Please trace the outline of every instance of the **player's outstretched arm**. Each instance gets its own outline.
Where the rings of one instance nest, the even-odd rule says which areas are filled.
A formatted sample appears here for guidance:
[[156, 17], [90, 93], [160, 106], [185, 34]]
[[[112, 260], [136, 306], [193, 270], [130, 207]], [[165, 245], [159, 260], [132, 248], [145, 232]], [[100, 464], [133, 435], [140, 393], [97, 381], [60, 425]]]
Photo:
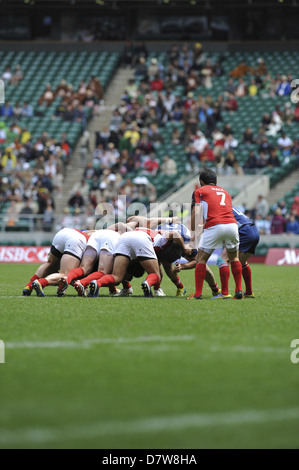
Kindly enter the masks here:
[[174, 267], [174, 271], [177, 273], [183, 270], [187, 270], [194, 269], [196, 266], [196, 260], [193, 260], [183, 264], [177, 263]]
[[108, 227], [107, 226], [107, 230], [110, 230], [118, 232], [122, 234], [123, 233], [134, 230], [135, 226], [134, 224], [128, 223], [119, 222], [117, 223], [112, 225]]
[[133, 216], [129, 218], [128, 217], [127, 222], [137, 223], [136, 224], [136, 226], [151, 228], [153, 228], [161, 224], [178, 224], [181, 222], [179, 217], [162, 217], [148, 218], [141, 216]]
[[131, 225], [133, 226], [134, 224], [134, 228], [140, 227], [151, 228], [148, 224], [150, 219], [146, 218], [148, 217], [138, 216], [132, 216], [127, 219], [127, 223], [133, 224]]

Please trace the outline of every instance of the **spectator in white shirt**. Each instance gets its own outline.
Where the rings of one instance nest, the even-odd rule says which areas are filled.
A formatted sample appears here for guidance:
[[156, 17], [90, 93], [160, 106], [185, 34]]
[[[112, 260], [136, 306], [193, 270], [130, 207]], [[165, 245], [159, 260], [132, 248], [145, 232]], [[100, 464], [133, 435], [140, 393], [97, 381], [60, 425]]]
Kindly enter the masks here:
[[1, 77], [5, 84], [6, 85], [8, 85], [10, 83], [12, 76], [12, 74], [10, 66], [7, 66], [4, 72]]
[[201, 131], [198, 131], [197, 134], [197, 138], [194, 140], [193, 145], [199, 153], [203, 153], [202, 152], [208, 143], [207, 139]]
[[160, 97], [162, 98], [163, 104], [168, 113], [170, 113], [176, 101], [175, 95], [168, 90], [164, 96], [161, 92]]
[[289, 156], [291, 152], [291, 148], [293, 143], [291, 139], [284, 133], [282, 133], [282, 135], [278, 140], [277, 142], [282, 153], [284, 157]]

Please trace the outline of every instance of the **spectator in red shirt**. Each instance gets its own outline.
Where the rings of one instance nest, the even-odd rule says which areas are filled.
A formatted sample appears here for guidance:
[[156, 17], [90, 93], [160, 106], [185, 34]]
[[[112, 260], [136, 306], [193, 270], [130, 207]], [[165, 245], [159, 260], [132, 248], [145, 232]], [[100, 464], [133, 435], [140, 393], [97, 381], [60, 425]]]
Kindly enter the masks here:
[[294, 111], [294, 119], [295, 121], [299, 121], [299, 102]]
[[204, 149], [201, 153], [200, 156], [200, 160], [203, 161], [213, 161], [215, 160], [215, 156], [213, 152], [213, 149], [209, 148], [209, 145], [206, 145]]
[[158, 76], [160, 75], [156, 75], [152, 81], [150, 82], [150, 86], [152, 91], [158, 91], [158, 92], [162, 91], [164, 86], [163, 83], [162, 79]]
[[184, 105], [185, 109], [189, 110], [196, 102], [194, 99], [194, 97], [193, 92], [189, 91], [191, 92], [188, 92], [187, 96], [187, 100], [185, 100]]
[[291, 208], [291, 212], [295, 215], [299, 216], [299, 196], [295, 196], [294, 199], [294, 201]]
[[227, 100], [226, 100], [224, 104], [227, 111], [236, 111], [238, 108], [238, 103], [237, 101], [232, 94], [229, 94], [229, 96]]
[[279, 208], [277, 208], [274, 215], [272, 219], [271, 228], [271, 234], [281, 234], [285, 232], [286, 221], [284, 217], [281, 214], [281, 209]]
[[145, 169], [146, 173], [154, 175], [156, 174], [159, 168], [159, 163], [155, 158], [155, 156], [152, 152], [149, 157], [145, 160], [144, 167], [144, 171]]

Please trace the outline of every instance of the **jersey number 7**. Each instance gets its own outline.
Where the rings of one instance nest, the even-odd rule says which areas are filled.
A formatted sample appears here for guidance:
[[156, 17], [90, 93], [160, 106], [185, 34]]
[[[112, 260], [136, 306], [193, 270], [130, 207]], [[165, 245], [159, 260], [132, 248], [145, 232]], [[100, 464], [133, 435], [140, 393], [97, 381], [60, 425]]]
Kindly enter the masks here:
[[226, 194], [222, 192], [216, 192], [216, 195], [220, 195], [221, 197], [220, 205], [223, 206], [225, 206], [225, 200]]

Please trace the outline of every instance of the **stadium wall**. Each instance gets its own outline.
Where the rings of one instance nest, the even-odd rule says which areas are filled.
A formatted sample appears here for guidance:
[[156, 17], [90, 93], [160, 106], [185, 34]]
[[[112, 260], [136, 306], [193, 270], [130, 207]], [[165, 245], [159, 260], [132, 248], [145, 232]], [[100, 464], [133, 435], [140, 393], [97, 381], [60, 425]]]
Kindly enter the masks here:
[[[0, 263], [20, 263], [24, 264], [29, 263], [38, 263], [38, 264], [46, 262], [50, 246], [0, 246]], [[256, 263], [279, 266], [292, 265], [299, 266], [299, 249], [291, 248], [270, 248], [267, 252], [266, 256], [257, 256], [255, 255], [250, 258], [250, 263]], [[210, 259], [208, 264], [216, 264], [217, 259], [222, 250], [215, 250]]]
[[[256, 205], [257, 197], [259, 195], [267, 196], [270, 188], [269, 177], [265, 175], [259, 177], [256, 175], [247, 175], [236, 178], [234, 175], [230, 176], [220, 176], [217, 175], [218, 185], [225, 188], [232, 194], [234, 205], [242, 204], [245, 202], [250, 209]], [[170, 205], [178, 202], [181, 204], [191, 202], [191, 197], [194, 190], [199, 183], [198, 174], [195, 177], [191, 179], [183, 186], [171, 194], [166, 195], [162, 202]], [[159, 214], [151, 211], [151, 216], [154, 217]]]
[[[68, 51], [96, 51], [119, 52], [123, 47], [126, 41], [102, 41], [99, 43], [73, 42], [63, 41], [0, 41], [0, 49], [3, 51], [59, 51], [63, 50]], [[299, 47], [299, 41], [241, 41], [201, 41], [206, 52], [269, 52], [298, 51]], [[147, 47], [150, 52], [161, 52], [169, 50], [174, 41], [146, 41], [142, 41]], [[175, 41], [178, 46], [185, 44], [193, 44], [197, 41], [193, 40], [191, 41]]]
[[[51, 245], [51, 242], [56, 233], [57, 232], [48, 232], [37, 231], [33, 232], [0, 232], [0, 247], [3, 246], [42, 246]], [[291, 234], [282, 234], [280, 235], [261, 235], [260, 244], [269, 247], [278, 246], [287, 248], [288, 247], [293, 249], [299, 247], [299, 236]]]
[[269, 193], [270, 189], [270, 179], [268, 175], [264, 175], [259, 177], [254, 176], [252, 181], [242, 187], [244, 188], [233, 200], [234, 205], [237, 206], [246, 202], [246, 206], [250, 209], [254, 207], [257, 201], [258, 194], [264, 196], [262, 197], [267, 197]]

